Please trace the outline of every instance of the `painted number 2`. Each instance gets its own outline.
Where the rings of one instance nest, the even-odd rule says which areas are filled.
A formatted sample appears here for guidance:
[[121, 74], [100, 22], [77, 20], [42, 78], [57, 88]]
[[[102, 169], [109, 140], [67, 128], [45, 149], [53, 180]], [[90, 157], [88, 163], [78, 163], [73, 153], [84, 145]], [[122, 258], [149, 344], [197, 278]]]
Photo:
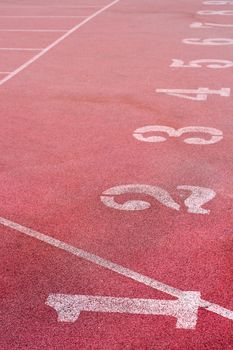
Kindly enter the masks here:
[[[155, 200], [167, 207], [179, 211], [180, 209], [180, 205], [174, 201], [168, 192], [160, 187], [142, 184], [129, 184], [127, 185], [122, 185], [113, 187], [103, 192], [101, 197], [101, 201], [108, 207], [119, 210], [130, 211], [144, 210], [150, 208], [151, 206], [150, 202], [139, 200], [129, 200], [121, 204], [115, 201], [115, 196], [127, 194], [137, 194], [146, 195], [151, 197]], [[191, 192], [190, 196], [187, 197], [184, 201], [188, 213], [201, 214], [209, 214], [210, 210], [203, 209], [201, 206], [208, 202], [215, 197], [216, 193], [212, 189], [201, 187], [196, 186], [180, 185], [182, 186], [177, 186], [177, 190], [181, 190]]]
[[163, 136], [146, 136], [146, 134], [151, 133], [166, 133], [170, 137], [179, 137], [184, 134], [189, 133], [193, 133], [206, 134], [211, 135], [211, 139], [206, 139], [198, 137], [193, 137], [185, 138], [183, 142], [189, 144], [204, 145], [208, 145], [216, 143], [220, 141], [223, 137], [222, 131], [214, 128], [197, 126], [192, 126], [181, 128], [177, 130], [171, 127], [158, 125], [153, 125], [149, 126], [146, 126], [139, 128], [134, 131], [133, 135], [137, 140], [145, 142], [163, 142], [167, 140], [167, 138]]

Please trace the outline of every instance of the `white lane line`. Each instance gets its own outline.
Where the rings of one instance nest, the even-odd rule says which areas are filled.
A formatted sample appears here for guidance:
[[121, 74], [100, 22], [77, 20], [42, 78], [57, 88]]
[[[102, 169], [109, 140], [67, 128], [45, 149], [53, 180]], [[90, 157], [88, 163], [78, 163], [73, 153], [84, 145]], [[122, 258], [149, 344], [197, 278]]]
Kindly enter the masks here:
[[0, 46], [0, 51], [41, 51], [44, 49], [42, 48], [1, 48]]
[[0, 32], [67, 32], [69, 29], [64, 30], [60, 29], [0, 29]]
[[68, 15], [66, 16], [62, 15], [64, 16], [47, 15], [48, 16], [44, 15], [40, 16], [34, 15], [27, 15], [29, 16], [25, 15], [3, 15], [1, 16], [0, 17], [1, 18], [41, 18], [39, 19], [44, 18], [85, 18], [88, 16], [82, 16], [74, 15], [70, 16]]
[[0, 74], [10, 74], [12, 72], [2, 71], [1, 70]]
[[[157, 290], [161, 291], [177, 298], [183, 297], [183, 291], [141, 274], [133, 271], [120, 265], [78, 248], [61, 241], [52, 237], [26, 227], [16, 223], [4, 218], [0, 217], [0, 224], [4, 226], [12, 229], [43, 242], [72, 254], [80, 258], [112, 271]], [[233, 321], [233, 311], [230, 310], [218, 305], [202, 299], [201, 298], [199, 306], [205, 308], [205, 309]]]
[[9, 9], [20, 8], [99, 8], [105, 5], [103, 5], [103, 4], [101, 5], [71, 5], [67, 6], [59, 5], [20, 5], [4, 6], [0, 6], [0, 9], [5, 9], [5, 8]]
[[120, 1], [121, 0], [114, 0], [114, 1], [95, 12], [91, 15], [87, 17], [82, 21], [76, 25], [48, 46], [39, 53], [20, 66], [14, 71], [6, 77], [0, 81], [0, 86], [7, 82], [7, 81], [11, 79], [26, 68], [37, 60], [44, 55], [49, 51], [56, 46], [73, 33], [79, 29], [84, 25], [100, 14]]

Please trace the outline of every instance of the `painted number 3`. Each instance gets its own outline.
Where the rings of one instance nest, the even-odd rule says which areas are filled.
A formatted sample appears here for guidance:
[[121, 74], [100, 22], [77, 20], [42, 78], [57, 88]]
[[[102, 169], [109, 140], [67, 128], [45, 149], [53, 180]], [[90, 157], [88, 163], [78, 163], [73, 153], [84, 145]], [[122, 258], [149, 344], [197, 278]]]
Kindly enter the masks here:
[[187, 133], [199, 133], [212, 135], [211, 136], [210, 140], [198, 137], [193, 137], [185, 138], [183, 142], [189, 144], [204, 145], [208, 145], [216, 143], [220, 141], [223, 137], [222, 131], [217, 129], [208, 127], [192, 126], [181, 128], [177, 130], [171, 127], [158, 125], [153, 125], [151, 126], [146, 126], [139, 128], [134, 131], [133, 135], [137, 140], [145, 142], [163, 142], [167, 140], [167, 138], [163, 136], [144, 136], [144, 134], [151, 133], [166, 133], [170, 137], [179, 137]]
[[[149, 196], [160, 203], [169, 208], [179, 211], [180, 209], [180, 205], [174, 201], [168, 192], [160, 187], [142, 184], [130, 184], [126, 185], [122, 185], [113, 187], [103, 192], [101, 197], [101, 201], [108, 207], [119, 210], [129, 211], [133, 211], [144, 210], [150, 208], [151, 204], [149, 202], [140, 200], [129, 200], [121, 204], [115, 201], [115, 196], [118, 196], [128, 194], [139, 194]], [[191, 193], [184, 201], [184, 203], [187, 208], [188, 213], [201, 214], [209, 214], [210, 210], [203, 209], [201, 206], [208, 202], [215, 197], [216, 193], [212, 189], [201, 187], [196, 186], [180, 185], [182, 186], [177, 186], [177, 190], [181, 190], [191, 192]]]

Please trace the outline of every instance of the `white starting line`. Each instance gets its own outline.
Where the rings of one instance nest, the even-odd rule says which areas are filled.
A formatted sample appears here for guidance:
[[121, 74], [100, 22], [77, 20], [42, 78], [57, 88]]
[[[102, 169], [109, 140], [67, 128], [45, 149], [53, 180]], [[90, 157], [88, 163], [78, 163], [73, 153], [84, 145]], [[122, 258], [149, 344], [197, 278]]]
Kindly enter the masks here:
[[[82, 259], [93, 263], [97, 265], [105, 268], [140, 283], [170, 295], [179, 299], [183, 297], [185, 292], [168, 285], [144, 275], [133, 271], [125, 267], [102, 258], [101, 257], [88, 252], [68, 244], [57, 239], [49, 236], [16, 223], [4, 218], [0, 217], [0, 224], [4, 226], [12, 229], [24, 234], [25, 235], [34, 238], [51, 246], [58, 248], [76, 256]], [[233, 320], [233, 311], [225, 308], [217, 304], [201, 299], [199, 301], [199, 306], [205, 309], [221, 316], [230, 320]], [[75, 308], [75, 314], [77, 311]]]

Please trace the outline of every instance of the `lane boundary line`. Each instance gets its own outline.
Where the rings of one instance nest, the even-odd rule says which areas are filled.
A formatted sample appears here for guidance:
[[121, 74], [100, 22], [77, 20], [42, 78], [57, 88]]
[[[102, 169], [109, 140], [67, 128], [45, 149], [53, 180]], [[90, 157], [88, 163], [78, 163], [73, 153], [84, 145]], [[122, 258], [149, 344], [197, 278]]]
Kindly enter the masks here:
[[114, 1], [98, 10], [91, 15], [87, 17], [82, 21], [73, 27], [68, 31], [57, 39], [44, 49], [36, 55], [34, 56], [16, 69], [10, 74], [6, 77], [4, 79], [0, 80], [0, 86], [1, 86], [8, 81], [14, 77], [29, 66], [36, 61], [45, 54], [60, 43], [65, 39], [84, 25], [109, 8], [111, 7], [120, 1], [121, 0], [114, 0]]
[[66, 32], [70, 29], [0, 29], [0, 32]]
[[42, 48], [16, 48], [18, 47], [14, 48], [10, 48], [10, 47], [8, 48], [4, 47], [0, 47], [0, 51], [40, 51], [44, 49]]
[[[170, 295], [174, 297], [179, 298], [183, 295], [184, 291], [180, 290], [156, 280], [149, 277], [141, 274], [130, 269], [120, 265], [96, 255], [76, 247], [52, 237], [24, 226], [4, 218], [0, 216], [0, 224], [7, 227], [24, 234], [29, 237], [34, 238], [51, 246], [58, 248], [76, 256], [82, 259], [90, 262], [114, 272], [125, 277]], [[205, 309], [233, 321], [233, 311], [225, 308], [217, 304], [201, 299], [199, 306]]]
[[42, 16], [34, 15], [1, 15], [0, 18], [86, 18], [89, 16], [73, 15], [65, 15], [61, 16], [57, 15], [40, 15]]
[[103, 4], [101, 5], [77, 5], [71, 6], [73, 5], [68, 6], [64, 5], [63, 6], [61, 5], [13, 5], [5, 6], [7, 5], [0, 6], [0, 9], [4, 9], [27, 8], [99, 8], [105, 5], [103, 5]]

